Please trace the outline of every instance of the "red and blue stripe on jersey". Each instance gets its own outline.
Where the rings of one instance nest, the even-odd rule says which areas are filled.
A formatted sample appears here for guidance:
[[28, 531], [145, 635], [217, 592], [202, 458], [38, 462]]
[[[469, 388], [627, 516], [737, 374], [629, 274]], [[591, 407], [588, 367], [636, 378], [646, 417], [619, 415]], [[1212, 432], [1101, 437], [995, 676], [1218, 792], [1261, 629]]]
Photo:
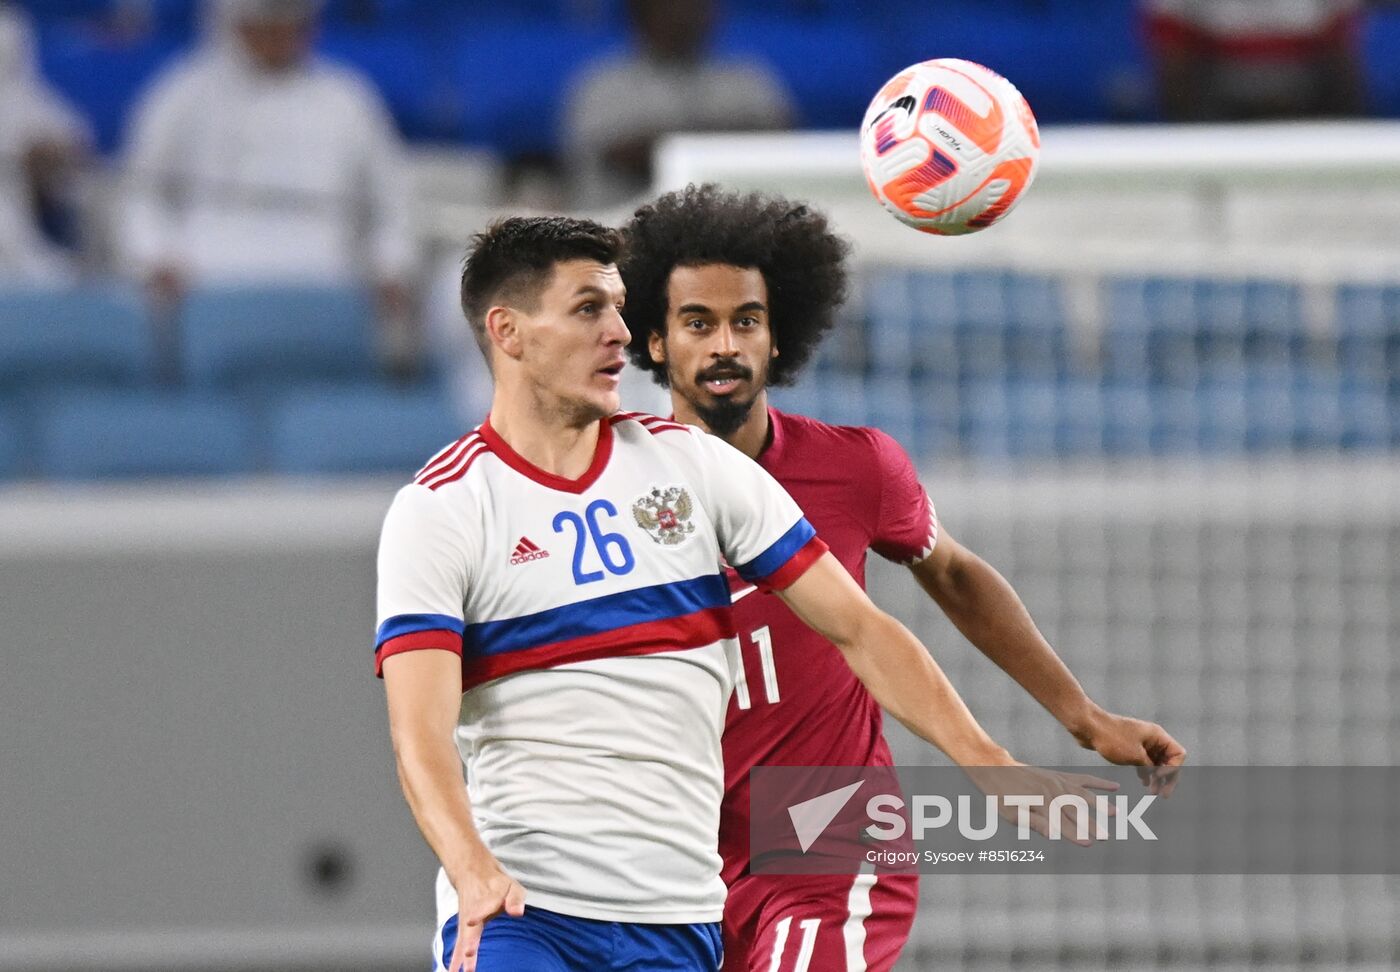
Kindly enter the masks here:
[[[520, 617], [465, 624], [461, 619], [439, 614], [403, 614], [384, 621], [376, 635], [376, 673], [382, 675], [383, 660], [395, 654], [419, 649], [444, 649], [463, 656], [464, 690], [517, 672], [610, 657], [622, 657], [698, 648], [735, 635], [728, 583], [723, 573], [645, 587], [575, 602]], [[787, 586], [827, 550], [806, 519], [801, 519], [757, 558], [735, 569], [747, 580], [775, 590]]]

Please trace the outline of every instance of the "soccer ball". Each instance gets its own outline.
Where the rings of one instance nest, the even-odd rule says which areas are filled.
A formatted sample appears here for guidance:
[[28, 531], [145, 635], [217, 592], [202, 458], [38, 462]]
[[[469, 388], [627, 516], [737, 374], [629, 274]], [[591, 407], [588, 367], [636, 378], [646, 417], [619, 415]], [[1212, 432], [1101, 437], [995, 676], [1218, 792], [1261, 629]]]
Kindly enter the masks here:
[[886, 83], [871, 102], [861, 127], [860, 144], [862, 166], [872, 193], [898, 220], [918, 230], [935, 235], [962, 235], [985, 229], [1004, 218], [1029, 189], [1038, 168], [1040, 141], [1037, 124], [1027, 101], [1007, 79], [985, 67], [969, 61], [949, 58], [924, 61], [905, 69]]

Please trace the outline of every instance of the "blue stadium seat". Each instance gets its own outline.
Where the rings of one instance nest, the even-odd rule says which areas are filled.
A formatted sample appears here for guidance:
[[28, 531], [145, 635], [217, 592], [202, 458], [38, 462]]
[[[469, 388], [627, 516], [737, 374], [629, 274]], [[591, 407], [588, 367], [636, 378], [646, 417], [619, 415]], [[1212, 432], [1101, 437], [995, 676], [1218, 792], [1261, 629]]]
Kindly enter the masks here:
[[1304, 373], [1300, 377], [1294, 393], [1292, 422], [1293, 446], [1300, 450], [1336, 450], [1344, 440], [1347, 419], [1344, 412], [1343, 389], [1338, 375], [1312, 375]]
[[[1265, 452], [1293, 449], [1301, 435], [1299, 404], [1301, 398], [1289, 384], [1270, 383], [1246, 383], [1245, 416], [1246, 425], [1245, 446], [1250, 452]], [[1317, 444], [1325, 444], [1329, 433], [1326, 412], [1319, 411], [1311, 428], [1311, 440]], [[1323, 407], [1326, 403], [1326, 395], [1320, 394], [1309, 399], [1309, 404]], [[1331, 444], [1336, 442], [1335, 433]]]
[[150, 392], [76, 391], [50, 396], [37, 408], [37, 471], [44, 476], [63, 479], [129, 478], [234, 474], [254, 471], [256, 464], [254, 419], [243, 403], [231, 397]]
[[1151, 325], [1145, 291], [1145, 282], [1139, 279], [1105, 279], [1101, 285], [1100, 296], [1103, 309], [1103, 329], [1101, 337], [1101, 361], [1106, 377], [1115, 382], [1145, 382], [1149, 374], [1148, 343], [1147, 336]]
[[943, 0], [935, 6], [919, 0], [889, 0], [878, 6], [882, 48], [890, 52], [889, 75], [909, 63], [936, 57], [960, 57], [981, 63], [1008, 76], [1025, 95], [1041, 122], [1101, 120], [1124, 116], [1137, 117], [1146, 109], [1136, 92], [1145, 89], [1143, 49], [1132, 2], [1097, 2], [1086, 5], [1045, 2], [988, 3], [983, 0]]
[[286, 395], [274, 404], [270, 418], [270, 464], [275, 471], [300, 474], [393, 471], [406, 478], [438, 451], [468, 430], [455, 417], [448, 397], [435, 390], [401, 391], [376, 386], [304, 388]]
[[1371, 108], [1379, 114], [1390, 116], [1400, 116], [1400, 72], [1395, 71], [1395, 65], [1400, 62], [1400, 9], [1370, 9], [1363, 21], [1363, 46], [1370, 88]]
[[1018, 457], [1046, 457], [1056, 455], [1060, 445], [1059, 389], [1053, 381], [1025, 380], [1008, 384], [1007, 397], [1010, 422], [1008, 444], [1011, 454]]
[[508, 20], [500, 22], [472, 24], [463, 28], [452, 72], [453, 86], [462, 99], [464, 115], [459, 136], [469, 142], [490, 144], [508, 156], [550, 153], [558, 148], [564, 104], [575, 84], [579, 70], [600, 57], [626, 46], [620, 33], [545, 21]]
[[1196, 389], [1200, 426], [1199, 446], [1202, 452], [1236, 454], [1244, 450], [1248, 431], [1247, 388], [1244, 382], [1204, 381]]
[[1150, 394], [1144, 384], [1109, 385], [1102, 389], [1104, 423], [1103, 436], [1105, 452], [1110, 455], [1144, 455], [1152, 450], [1153, 413]]
[[848, 129], [858, 128], [869, 101], [882, 84], [905, 64], [893, 62], [887, 47], [881, 43], [877, 32], [858, 18], [849, 16], [806, 17], [761, 12], [745, 13], [734, 12], [720, 23], [713, 45], [717, 57], [761, 61], [773, 69], [787, 85], [796, 103], [800, 123], [806, 127]]
[[1384, 392], [1376, 387], [1351, 386], [1342, 388], [1340, 410], [1342, 418], [1341, 447], [1351, 450], [1381, 450], [1400, 447], [1400, 400], [1392, 397], [1388, 400]]
[[1102, 349], [1105, 373], [1115, 381], [1142, 380], [1149, 379], [1170, 385], [1191, 385], [1197, 380], [1199, 359], [1200, 307], [1195, 281], [1181, 278], [1124, 278], [1107, 281], [1103, 294], [1105, 313]]
[[1244, 283], [1244, 334], [1243, 355], [1255, 364], [1267, 362], [1301, 364], [1307, 359], [1311, 339], [1304, 321], [1302, 291], [1298, 285], [1277, 281], [1255, 279]]
[[1079, 379], [1059, 383], [1055, 390], [1055, 441], [1057, 454], [1068, 457], [1103, 453], [1107, 444], [1107, 417], [1103, 392], [1097, 382]]
[[915, 351], [916, 333], [919, 327], [915, 322], [913, 303], [909, 288], [909, 275], [901, 271], [886, 269], [870, 274], [863, 282], [865, 305], [864, 333], [869, 362], [874, 368], [891, 373], [907, 372], [919, 356]]
[[989, 379], [963, 385], [960, 390], [960, 417], [959, 436], [963, 451], [973, 457], [995, 459], [1012, 456], [1012, 416], [1008, 389], [1004, 382]]
[[1400, 288], [1357, 284], [1340, 286], [1337, 293], [1336, 308], [1336, 335], [1338, 364], [1355, 377], [1383, 382], [1400, 372]]
[[319, 50], [331, 60], [352, 66], [368, 77], [387, 104], [403, 134], [411, 139], [450, 136], [455, 113], [429, 58], [429, 44], [424, 34], [411, 28], [379, 28], [371, 30], [329, 26], [323, 33], [318, 45]]
[[126, 35], [116, 31], [92, 29], [80, 24], [56, 21], [41, 25], [39, 33], [40, 62], [43, 73], [58, 89], [80, 107], [93, 126], [99, 148], [106, 153], [115, 151], [123, 139], [131, 109], [144, 88], [184, 47], [185, 39], [176, 33], [159, 32], [146, 35]]
[[1159, 454], [1173, 454], [1192, 453], [1198, 450], [1201, 439], [1201, 415], [1194, 391], [1189, 388], [1153, 387], [1150, 394], [1152, 417], [1151, 443], [1153, 452]]
[[913, 451], [918, 443], [918, 429], [920, 421], [920, 402], [915, 394], [913, 377], [907, 373], [897, 376], [883, 376], [871, 382], [866, 395], [865, 420], [860, 424], [871, 425], [881, 429], [896, 439], [908, 450]]
[[2, 410], [0, 414], [0, 480], [15, 478], [22, 470], [25, 450], [20, 422], [17, 417], [8, 410]]
[[153, 336], [139, 294], [117, 288], [94, 287], [74, 289], [0, 289], [0, 388], [38, 388], [57, 383], [131, 384], [151, 378], [154, 367]]
[[356, 290], [332, 288], [253, 287], [203, 290], [191, 294], [181, 311], [181, 347], [186, 377], [196, 385], [215, 384], [279, 385], [289, 380], [326, 379], [370, 379], [377, 373], [375, 314], [367, 295]]

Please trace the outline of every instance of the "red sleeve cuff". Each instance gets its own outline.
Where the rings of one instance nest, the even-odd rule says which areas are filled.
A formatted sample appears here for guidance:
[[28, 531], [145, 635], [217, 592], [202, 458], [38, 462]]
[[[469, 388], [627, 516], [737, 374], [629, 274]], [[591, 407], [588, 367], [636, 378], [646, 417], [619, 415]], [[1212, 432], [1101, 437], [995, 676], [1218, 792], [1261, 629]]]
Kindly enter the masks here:
[[384, 660], [394, 655], [412, 651], [433, 649], [450, 651], [460, 657], [463, 653], [462, 635], [448, 630], [428, 630], [409, 633], [388, 640], [382, 643], [375, 652], [375, 675], [382, 679]]
[[814, 535], [779, 569], [756, 583], [762, 591], [781, 591], [786, 589], [806, 572], [829, 548], [820, 538]]

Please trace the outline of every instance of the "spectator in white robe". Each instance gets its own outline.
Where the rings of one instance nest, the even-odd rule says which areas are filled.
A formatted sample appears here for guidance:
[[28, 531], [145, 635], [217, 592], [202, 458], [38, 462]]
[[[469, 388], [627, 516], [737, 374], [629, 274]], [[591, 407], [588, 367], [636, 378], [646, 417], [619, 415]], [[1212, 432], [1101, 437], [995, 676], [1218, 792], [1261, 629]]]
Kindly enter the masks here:
[[709, 49], [717, 13], [714, 0], [628, 0], [627, 8], [638, 49], [585, 67], [571, 88], [573, 94], [565, 109], [565, 164], [575, 183], [576, 203], [589, 207], [612, 207], [650, 191], [653, 149], [662, 135], [690, 131], [735, 131], [788, 128], [795, 118], [790, 93], [770, 67], [756, 60], [717, 58]]
[[0, 280], [55, 283], [70, 281], [76, 271], [71, 255], [44, 235], [40, 213], [46, 211], [64, 218], [73, 217], [75, 178], [92, 142], [89, 126], [40, 76], [35, 55], [32, 25], [20, 10], [0, 3]]
[[381, 97], [357, 73], [323, 60], [313, 52], [320, 0], [215, 0], [212, 40], [154, 82], [136, 111], [126, 155], [127, 196], [122, 231], [126, 262], [161, 301], [175, 301], [191, 286], [271, 283], [370, 284], [377, 290], [385, 322], [401, 322], [406, 317], [410, 278], [417, 271], [407, 179], [400, 142]]

